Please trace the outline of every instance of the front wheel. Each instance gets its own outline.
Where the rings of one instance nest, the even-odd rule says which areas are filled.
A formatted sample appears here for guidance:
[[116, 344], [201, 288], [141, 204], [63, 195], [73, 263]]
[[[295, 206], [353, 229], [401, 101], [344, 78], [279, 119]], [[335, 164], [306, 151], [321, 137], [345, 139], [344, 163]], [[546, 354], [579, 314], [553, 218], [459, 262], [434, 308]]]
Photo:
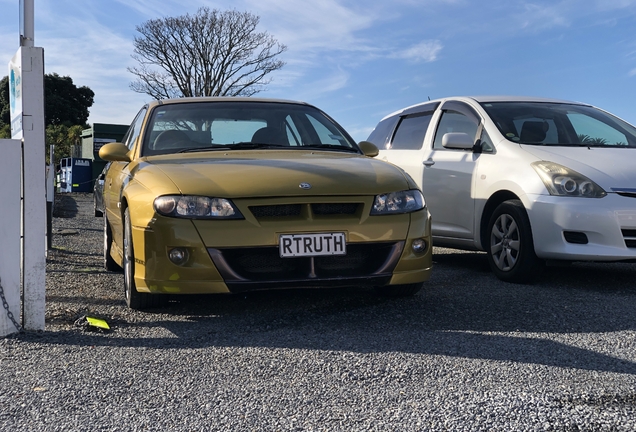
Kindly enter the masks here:
[[530, 283], [535, 281], [540, 275], [546, 263], [537, 257], [534, 250], [533, 237], [530, 222], [526, 211], [522, 203], [518, 200], [510, 200], [502, 203], [496, 208], [489, 221], [488, 228], [487, 256], [492, 271], [501, 280], [514, 283]]
[[141, 293], [137, 291], [134, 279], [135, 265], [134, 250], [132, 236], [132, 227], [129, 208], [126, 208], [124, 214], [123, 258], [124, 276], [124, 293], [127, 306], [131, 309], [137, 310], [162, 306], [167, 302], [167, 296], [159, 294], [155, 295], [145, 293]]

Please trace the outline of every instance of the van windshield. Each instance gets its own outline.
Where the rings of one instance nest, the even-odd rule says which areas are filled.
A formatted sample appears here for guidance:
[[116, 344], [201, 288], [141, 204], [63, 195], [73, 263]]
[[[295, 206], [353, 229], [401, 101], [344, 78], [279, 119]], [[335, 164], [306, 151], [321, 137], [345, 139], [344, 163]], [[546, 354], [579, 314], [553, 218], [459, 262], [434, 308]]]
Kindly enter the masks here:
[[636, 148], [636, 128], [622, 120], [602, 110], [586, 105], [559, 103], [535, 102], [483, 102], [482, 106], [505, 138], [516, 143], [523, 144], [553, 146], [619, 147], [626, 148]]

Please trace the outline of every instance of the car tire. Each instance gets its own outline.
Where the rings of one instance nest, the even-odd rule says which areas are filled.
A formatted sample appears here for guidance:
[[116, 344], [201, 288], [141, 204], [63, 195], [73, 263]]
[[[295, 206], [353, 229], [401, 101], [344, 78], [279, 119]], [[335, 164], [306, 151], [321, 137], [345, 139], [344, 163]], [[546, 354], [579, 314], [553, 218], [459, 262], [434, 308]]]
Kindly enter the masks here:
[[502, 203], [496, 208], [489, 221], [487, 229], [487, 240], [486, 244], [488, 260], [492, 271], [500, 279], [507, 282], [526, 284], [536, 281], [541, 274], [545, 266], [545, 262], [537, 257], [534, 250], [533, 237], [530, 222], [526, 211], [520, 200], [509, 200]]
[[118, 272], [122, 271], [122, 267], [115, 262], [111, 255], [112, 241], [112, 232], [106, 216], [104, 214], [103, 219], [103, 230], [104, 234], [103, 255], [104, 266], [105, 270], [114, 272]]
[[166, 304], [168, 299], [168, 295], [141, 293], [137, 291], [134, 280], [135, 267], [134, 248], [132, 240], [132, 225], [130, 217], [130, 211], [127, 207], [124, 212], [123, 258], [124, 272], [124, 293], [127, 306], [131, 309], [138, 310], [156, 307], [160, 307]]
[[381, 295], [388, 297], [405, 297], [412, 296], [419, 292], [423, 288], [424, 282], [407, 284], [395, 285], [389, 285], [380, 287], [376, 287], [376, 291]]
[[97, 217], [103, 217], [103, 212], [99, 210], [97, 206], [97, 202], [95, 198], [94, 199], [93, 203], [94, 211], [94, 216]]

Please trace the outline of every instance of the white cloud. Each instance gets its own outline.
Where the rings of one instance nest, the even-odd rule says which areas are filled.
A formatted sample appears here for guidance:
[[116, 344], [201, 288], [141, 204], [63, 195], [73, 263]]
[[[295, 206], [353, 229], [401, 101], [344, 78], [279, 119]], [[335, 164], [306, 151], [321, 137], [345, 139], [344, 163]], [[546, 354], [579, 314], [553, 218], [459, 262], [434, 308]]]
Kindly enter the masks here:
[[542, 30], [547, 28], [560, 27], [565, 27], [569, 26], [569, 22], [565, 15], [559, 8], [559, 4], [547, 6], [529, 3], [525, 5], [523, 13], [519, 17], [522, 29], [523, 28], [534, 30]]
[[636, 76], [636, 68], [633, 69], [628, 72], [628, 76], [633, 77], [631, 76]]
[[436, 60], [439, 53], [442, 50], [443, 46], [439, 40], [430, 40], [421, 42], [395, 54], [394, 57], [401, 58], [416, 62], [432, 62]]
[[354, 10], [343, 5], [341, 1], [333, 0], [316, 0], [292, 7], [289, 0], [244, 0], [245, 5], [261, 17], [261, 22], [264, 27], [283, 43], [289, 45], [290, 49], [300, 53], [310, 51], [333, 50], [346, 50], [355, 51], [367, 49], [366, 43], [354, 35], [359, 31], [369, 27], [374, 23], [375, 18], [369, 8], [361, 8]]

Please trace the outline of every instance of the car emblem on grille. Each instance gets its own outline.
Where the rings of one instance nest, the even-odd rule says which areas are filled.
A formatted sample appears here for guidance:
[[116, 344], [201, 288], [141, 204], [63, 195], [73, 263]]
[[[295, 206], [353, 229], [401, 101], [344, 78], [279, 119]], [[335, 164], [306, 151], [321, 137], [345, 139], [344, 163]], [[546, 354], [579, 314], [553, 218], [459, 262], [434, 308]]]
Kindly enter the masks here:
[[312, 188], [312, 185], [308, 183], [302, 182], [304, 183], [300, 183], [299, 186], [302, 190], [303, 189], [307, 190]]

